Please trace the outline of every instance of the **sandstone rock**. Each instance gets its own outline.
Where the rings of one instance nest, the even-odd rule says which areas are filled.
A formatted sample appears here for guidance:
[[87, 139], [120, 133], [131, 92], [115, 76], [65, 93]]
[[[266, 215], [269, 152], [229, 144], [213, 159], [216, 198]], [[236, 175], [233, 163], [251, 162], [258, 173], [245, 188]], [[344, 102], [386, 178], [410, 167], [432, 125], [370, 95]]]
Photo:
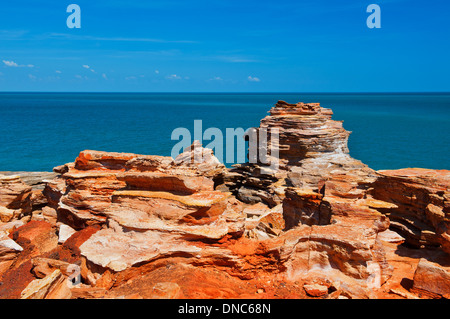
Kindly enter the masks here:
[[413, 288], [417, 290], [424, 291], [431, 294], [432, 296], [435, 295], [441, 296], [446, 298], [450, 298], [450, 272], [447, 270], [434, 263], [429, 262], [422, 258], [419, 263], [416, 270], [414, 275], [414, 279]]
[[202, 176], [192, 176], [174, 175], [157, 172], [125, 172], [117, 175], [118, 180], [126, 182], [127, 186], [130, 188], [145, 190], [162, 191], [186, 194], [192, 194], [201, 191], [209, 191], [213, 190], [214, 184], [212, 180]]
[[309, 189], [287, 188], [285, 192], [286, 196], [283, 202], [283, 215], [286, 225], [286, 229], [290, 229], [300, 224], [313, 225], [328, 224], [330, 220], [330, 215], [328, 210], [321, 208], [323, 195]]
[[57, 221], [57, 211], [53, 208], [49, 206], [44, 206], [46, 207], [43, 207], [41, 212], [42, 220], [49, 223], [53, 225], [56, 225]]
[[373, 198], [382, 200], [395, 205], [381, 211], [389, 217], [391, 225], [390, 227], [400, 234], [408, 244], [418, 247], [426, 246], [433, 247], [442, 246], [443, 249], [450, 253], [450, 198], [450, 171], [442, 170], [435, 170], [419, 169], [415, 168], [389, 171], [379, 171], [379, 176], [371, 186], [370, 194]]
[[[219, 239], [231, 232], [235, 232], [244, 227], [242, 213], [236, 210], [235, 206], [239, 206], [238, 202], [229, 198], [230, 194], [214, 191], [196, 193], [192, 195], [182, 196], [164, 192], [134, 191], [116, 191], [113, 196], [113, 204], [103, 213], [108, 217], [113, 219], [121, 225], [129, 229], [142, 230], [151, 230], [168, 231], [196, 237], [196, 236]], [[233, 225], [232, 230], [227, 226], [228, 222]]]
[[66, 262], [54, 259], [47, 258], [41, 257], [36, 257], [31, 260], [33, 266], [32, 271], [35, 276], [40, 279], [44, 278], [47, 276], [52, 274], [55, 270], [59, 270], [64, 275], [68, 277], [72, 274], [70, 266], [71, 264]]
[[0, 214], [0, 221], [5, 222], [11, 221], [12, 219], [16, 217], [20, 218], [24, 215], [31, 213], [31, 200], [32, 188], [24, 183], [19, 176], [15, 175], [11, 175], [7, 176], [3, 175], [0, 175], [0, 207], [2, 207]]
[[[221, 298], [386, 298], [447, 297], [448, 268], [446, 251], [450, 251], [449, 215], [450, 211], [449, 171], [414, 169], [375, 172], [349, 155], [347, 144], [349, 134], [339, 122], [331, 119], [332, 111], [314, 103], [290, 104], [280, 100], [256, 130], [269, 133], [268, 145], [259, 149], [261, 155], [278, 143], [280, 152], [279, 167], [271, 166], [261, 158], [255, 163], [240, 164], [228, 169], [218, 161], [211, 150], [203, 148], [197, 140], [175, 158], [160, 156], [92, 151], [82, 151], [75, 161], [55, 168], [53, 178], [49, 176], [43, 191], [33, 191], [16, 176], [0, 177], [0, 298]], [[83, 282], [72, 288], [68, 279], [73, 273], [72, 265], [78, 269]], [[275, 128], [279, 130], [279, 141], [271, 140]], [[275, 155], [269, 152], [266, 157], [273, 159]]]
[[62, 244], [76, 232], [74, 229], [67, 225], [62, 224], [59, 228], [58, 241], [58, 243]]
[[332, 279], [338, 273], [356, 279], [363, 279], [367, 285], [375, 267], [381, 285], [391, 277], [392, 267], [386, 262], [385, 253], [381, 244], [376, 238], [376, 233], [362, 226], [340, 224], [321, 226], [303, 226], [295, 228], [282, 234], [279, 238], [285, 242], [281, 247], [280, 257], [286, 268], [288, 277], [293, 281], [316, 269], [320, 269]]
[[[43, 191], [43, 189], [37, 189], [39, 190], [34, 190], [32, 191], [31, 200], [30, 198], [32, 205], [32, 211], [41, 210], [43, 209], [41, 208], [47, 207], [48, 203], [47, 199], [44, 194]], [[42, 184], [42, 188], [44, 188], [44, 184]]]
[[0, 221], [6, 223], [12, 221], [13, 219], [17, 219], [20, 215], [20, 210], [15, 210], [9, 209], [3, 206], [0, 206]]
[[170, 282], [162, 282], [154, 285], [152, 291], [152, 299], [178, 299], [182, 298], [182, 292], [180, 287], [178, 284]]
[[62, 177], [58, 176], [54, 178], [54, 179], [46, 181], [45, 187], [44, 188], [43, 193], [47, 200], [49, 207], [53, 208], [56, 210], [60, 201], [61, 198], [66, 191], [66, 182]]
[[321, 285], [317, 284], [313, 284], [311, 285], [304, 285], [303, 287], [307, 293], [309, 295], [313, 297], [320, 297], [326, 295], [328, 292], [328, 287], [326, 286]]
[[[350, 133], [342, 127], [342, 122], [331, 120], [333, 112], [329, 109], [323, 108], [317, 103], [304, 103], [290, 104], [280, 100], [270, 111], [270, 115], [261, 120], [260, 127], [256, 130], [267, 130], [268, 134], [267, 150], [271, 150], [272, 144], [279, 149], [279, 169], [275, 172], [263, 168], [268, 166], [260, 162], [250, 164], [236, 165], [232, 171], [233, 175], [229, 177], [227, 185], [242, 201], [252, 203], [261, 201], [273, 206], [279, 204], [284, 197], [280, 194], [280, 186], [292, 186], [298, 188], [317, 190], [319, 182], [332, 174], [349, 174], [367, 178], [375, 172], [361, 162], [350, 157], [347, 143]], [[279, 129], [279, 142], [272, 141], [272, 129]], [[286, 180], [285, 185], [276, 184], [281, 180]], [[252, 182], [253, 177], [257, 177], [256, 181]], [[266, 152], [263, 148], [259, 152]], [[266, 176], [259, 172], [266, 172]]]
[[378, 233], [378, 239], [382, 241], [389, 242], [398, 243], [402, 243], [406, 240], [404, 238], [397, 233], [388, 229], [384, 231]]
[[122, 271], [136, 264], [150, 261], [164, 256], [180, 254], [194, 255], [201, 251], [201, 249], [180, 240], [179, 237], [173, 235], [151, 231], [141, 232], [132, 231], [124, 232], [117, 229], [104, 229], [91, 236], [80, 248], [81, 254], [94, 264], [116, 271]]
[[78, 170], [91, 170], [95, 169], [118, 170], [125, 170], [125, 165], [128, 161], [143, 155], [125, 153], [107, 152], [103, 152], [88, 150], [81, 151], [74, 164], [74, 168]]
[[0, 253], [2, 254], [6, 252], [15, 251], [21, 251], [24, 249], [13, 240], [8, 238], [4, 238], [0, 240]]
[[19, 253], [24, 249], [14, 241], [11, 239], [3, 237], [3, 239], [0, 235], [0, 276], [9, 268], [17, 257]]
[[283, 217], [283, 210], [282, 205], [275, 206], [274, 208], [270, 209], [263, 204], [259, 203], [245, 209], [244, 212], [247, 216], [245, 223], [245, 229], [246, 227], [245, 237], [262, 240], [276, 237], [280, 235], [285, 228], [285, 221]]
[[0, 239], [2, 236], [2, 234], [8, 235], [16, 229], [24, 225], [24, 222], [20, 220], [15, 220], [4, 224], [0, 224]]
[[40, 221], [31, 221], [23, 226], [19, 227], [11, 234], [12, 239], [16, 242], [23, 247], [29, 247], [36, 251], [36, 252], [40, 254], [52, 251], [57, 246], [58, 242], [58, 238], [55, 231], [52, 226], [48, 223]]
[[70, 290], [66, 284], [66, 280], [62, 274], [59, 270], [55, 270], [54, 272], [42, 279], [37, 279], [33, 281], [23, 290], [21, 295], [21, 299], [69, 299], [71, 295]]
[[56, 174], [52, 172], [24, 172], [21, 171], [17, 172], [0, 172], [0, 174], [8, 176], [19, 176], [22, 181], [27, 185], [31, 186], [33, 190], [41, 190], [44, 188], [45, 184], [45, 180], [49, 180], [55, 178]]

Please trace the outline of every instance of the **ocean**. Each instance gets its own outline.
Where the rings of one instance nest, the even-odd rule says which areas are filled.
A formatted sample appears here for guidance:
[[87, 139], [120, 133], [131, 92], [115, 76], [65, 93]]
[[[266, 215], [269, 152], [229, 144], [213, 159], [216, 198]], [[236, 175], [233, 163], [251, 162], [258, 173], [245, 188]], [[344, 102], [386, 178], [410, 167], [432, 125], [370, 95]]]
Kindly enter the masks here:
[[172, 130], [183, 126], [193, 132], [194, 120], [202, 120], [203, 130], [212, 127], [220, 128], [224, 133], [226, 128], [248, 128], [258, 126], [260, 121], [279, 99], [292, 103], [300, 102], [319, 102], [323, 107], [332, 108], [334, 113], [333, 120], [344, 120], [344, 128], [352, 132], [349, 139], [350, 155], [376, 170], [415, 167], [438, 169], [450, 169], [450, 93], [401, 94], [269, 93], [242, 94], [150, 93], [0, 93], [0, 171], [51, 171], [53, 167], [73, 161], [83, 149], [157, 155], [170, 155], [173, 147], [178, 141], [171, 140]]

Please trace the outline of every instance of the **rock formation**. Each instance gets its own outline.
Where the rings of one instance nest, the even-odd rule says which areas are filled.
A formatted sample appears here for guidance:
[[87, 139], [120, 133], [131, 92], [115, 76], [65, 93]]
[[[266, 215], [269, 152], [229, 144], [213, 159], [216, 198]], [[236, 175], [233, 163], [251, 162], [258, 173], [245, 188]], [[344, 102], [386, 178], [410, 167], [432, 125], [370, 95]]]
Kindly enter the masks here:
[[[289, 104], [280, 100], [256, 130], [267, 130], [269, 136], [267, 150], [275, 143], [279, 148], [279, 168], [275, 169], [262, 161], [237, 165], [229, 170], [217, 160], [212, 151], [195, 142], [175, 159], [170, 157], [94, 151], [82, 151], [74, 162], [55, 167], [55, 176], [44, 181], [44, 189], [33, 189], [16, 176], [0, 176], [0, 298], [48, 299], [55, 298], [401, 298], [449, 298], [450, 291], [450, 171], [417, 169], [376, 172], [349, 155], [347, 140], [350, 133], [342, 127], [342, 123], [331, 119], [332, 111], [314, 103]], [[273, 127], [278, 129], [279, 141], [270, 139]]]
[[333, 113], [331, 109], [322, 108], [318, 103], [304, 103], [290, 104], [280, 100], [270, 111], [270, 115], [263, 119], [258, 130], [266, 129], [268, 137], [267, 149], [270, 150], [273, 141], [271, 133], [274, 128], [279, 129], [279, 139], [277, 147], [279, 151], [279, 171], [274, 173], [262, 163], [249, 163], [237, 165], [226, 177], [226, 186], [235, 193], [238, 198], [246, 202], [263, 202], [272, 206], [282, 202], [284, 194], [283, 185], [304, 188], [318, 189], [318, 183], [332, 174], [350, 174], [358, 178], [366, 178], [376, 173], [359, 161], [352, 158], [349, 154], [347, 143], [350, 133], [342, 127], [342, 122], [331, 119]]

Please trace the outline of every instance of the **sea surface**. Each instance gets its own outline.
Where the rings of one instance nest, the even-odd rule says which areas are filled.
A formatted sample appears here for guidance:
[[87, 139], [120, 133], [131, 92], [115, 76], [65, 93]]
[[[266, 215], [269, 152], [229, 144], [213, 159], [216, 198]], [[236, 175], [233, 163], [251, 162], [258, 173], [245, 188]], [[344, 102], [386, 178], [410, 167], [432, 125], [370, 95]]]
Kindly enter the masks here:
[[374, 169], [394, 169], [410, 167], [419, 167], [437, 169], [450, 169], [450, 94], [366, 94], [282, 93], [250, 94], [118, 93], [0, 93], [0, 171], [51, 171], [53, 167], [73, 161], [81, 151], [85, 149], [158, 155], [170, 155], [173, 147], [178, 141], [171, 140], [172, 130], [183, 126], [193, 132], [194, 120], [202, 120], [203, 130], [214, 126], [225, 132], [226, 128], [248, 128], [258, 126], [260, 121], [279, 99], [292, 103], [301, 102], [318, 102], [334, 111], [333, 119], [344, 121], [344, 128], [352, 132], [349, 139], [350, 155], [362, 161]]

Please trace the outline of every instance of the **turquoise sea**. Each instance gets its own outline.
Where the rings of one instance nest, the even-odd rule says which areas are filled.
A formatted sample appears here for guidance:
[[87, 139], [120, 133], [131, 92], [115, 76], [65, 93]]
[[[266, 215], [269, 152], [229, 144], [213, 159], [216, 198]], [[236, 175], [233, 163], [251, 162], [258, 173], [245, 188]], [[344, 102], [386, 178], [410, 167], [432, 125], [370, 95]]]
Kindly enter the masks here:
[[203, 120], [203, 130], [215, 126], [225, 132], [226, 128], [247, 128], [256, 126], [278, 100], [290, 102], [319, 102], [324, 107], [333, 108], [335, 120], [343, 120], [345, 129], [352, 131], [349, 141], [350, 154], [375, 169], [395, 169], [409, 167], [418, 167], [438, 169], [450, 169], [450, 93], [432, 94], [362, 94], [286, 93], [247, 94], [141, 93], [0, 93], [0, 171], [50, 171], [55, 166], [73, 161], [81, 150], [85, 149], [159, 155], [170, 155], [172, 148], [178, 141], [171, 141], [171, 133], [175, 128], [184, 127], [193, 132], [194, 120]]

